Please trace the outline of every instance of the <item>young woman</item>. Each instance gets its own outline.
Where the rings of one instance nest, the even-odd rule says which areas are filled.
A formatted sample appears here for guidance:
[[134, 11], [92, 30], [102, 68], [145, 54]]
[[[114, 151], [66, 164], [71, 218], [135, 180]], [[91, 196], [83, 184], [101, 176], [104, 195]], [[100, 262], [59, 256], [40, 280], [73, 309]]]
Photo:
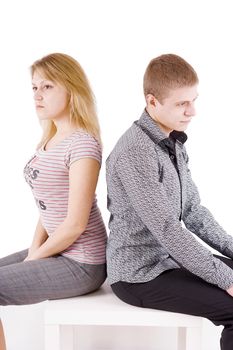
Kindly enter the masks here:
[[[95, 191], [101, 164], [101, 147], [100, 132], [94, 104], [94, 98], [86, 76], [78, 62], [68, 55], [56, 53], [42, 58], [34, 63], [31, 68], [32, 82], [36, 111], [43, 128], [43, 135], [36, 152], [26, 165], [24, 171], [25, 178], [31, 189], [39, 210], [39, 217], [30, 249], [0, 259], [0, 305], [15, 305], [36, 303], [49, 299], [63, 298], [76, 296], [91, 292], [99, 288], [106, 278], [105, 252], [106, 246], [106, 230], [96, 200]], [[0, 327], [1, 341], [0, 350], [5, 349], [2, 327]]]

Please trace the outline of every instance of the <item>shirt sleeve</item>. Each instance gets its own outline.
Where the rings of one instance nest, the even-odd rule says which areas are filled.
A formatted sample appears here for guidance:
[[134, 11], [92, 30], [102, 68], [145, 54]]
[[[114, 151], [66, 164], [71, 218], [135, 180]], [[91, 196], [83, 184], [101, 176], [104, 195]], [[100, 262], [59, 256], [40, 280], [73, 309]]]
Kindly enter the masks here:
[[216, 285], [225, 290], [233, 284], [233, 272], [228, 266], [218, 259], [214, 257], [212, 253], [200, 243], [196, 239], [188, 229], [182, 227], [181, 223], [175, 214], [172, 206], [168, 198], [161, 182], [159, 182], [159, 171], [157, 162], [152, 154], [145, 150], [139, 149], [130, 150], [125, 154], [119, 157], [116, 164], [116, 170], [129, 199], [129, 201], [140, 218], [150, 231], [160, 242], [167, 250], [170, 255], [182, 266], [199, 277], [208, 282]]
[[100, 164], [101, 166], [102, 158], [102, 152], [101, 147], [97, 140], [92, 136], [86, 133], [81, 133], [76, 135], [74, 139], [73, 139], [69, 148], [65, 156], [65, 163], [68, 169], [69, 169], [72, 163], [81, 159], [86, 158], [91, 158], [97, 160]]
[[205, 207], [201, 205], [201, 202], [198, 189], [191, 177], [191, 173], [188, 167], [188, 156], [184, 148], [184, 157], [186, 162], [187, 170], [187, 188], [186, 192], [187, 198], [184, 210], [183, 211], [183, 217], [182, 217], [186, 227], [195, 234], [212, 247], [224, 255], [233, 258], [233, 237], [227, 233], [219, 224], [214, 218], [210, 211]]

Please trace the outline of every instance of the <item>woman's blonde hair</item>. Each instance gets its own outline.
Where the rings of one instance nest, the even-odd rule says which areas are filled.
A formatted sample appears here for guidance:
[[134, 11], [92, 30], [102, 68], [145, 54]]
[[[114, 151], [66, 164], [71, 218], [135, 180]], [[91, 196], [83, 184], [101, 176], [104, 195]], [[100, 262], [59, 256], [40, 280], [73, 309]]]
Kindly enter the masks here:
[[[32, 78], [35, 71], [42, 75], [42, 76], [63, 86], [67, 91], [70, 97], [69, 99], [70, 119], [71, 123], [91, 134], [101, 143], [100, 130], [95, 105], [95, 98], [87, 78], [82, 68], [78, 62], [70, 56], [62, 53], [52, 53], [34, 62], [31, 66], [31, 72]], [[39, 147], [44, 144], [56, 134], [56, 126], [52, 120], [45, 120], [41, 122], [43, 130], [42, 138], [38, 146]]]

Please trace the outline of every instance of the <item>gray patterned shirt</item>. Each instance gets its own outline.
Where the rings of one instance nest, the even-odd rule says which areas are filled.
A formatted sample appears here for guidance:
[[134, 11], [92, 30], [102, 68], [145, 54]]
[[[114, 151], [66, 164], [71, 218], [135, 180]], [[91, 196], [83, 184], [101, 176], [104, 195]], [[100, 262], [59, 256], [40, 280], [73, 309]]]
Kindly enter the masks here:
[[188, 164], [188, 157], [183, 143], [177, 140], [175, 143], [177, 170], [169, 157], [169, 153], [161, 145], [161, 141], [167, 138], [145, 110], [140, 119], [131, 126], [119, 140], [107, 160], [108, 209], [111, 213], [109, 223], [110, 232], [107, 250], [108, 278], [111, 284], [120, 281], [124, 281], [133, 283], [150, 281], [166, 270], [183, 267], [204, 280], [225, 289], [233, 284], [233, 272], [228, 266], [218, 259], [196, 239], [195, 235], [227, 257], [233, 258], [233, 237], [227, 234], [215, 220], [209, 210], [200, 204], [200, 199], [197, 188], [192, 180]]

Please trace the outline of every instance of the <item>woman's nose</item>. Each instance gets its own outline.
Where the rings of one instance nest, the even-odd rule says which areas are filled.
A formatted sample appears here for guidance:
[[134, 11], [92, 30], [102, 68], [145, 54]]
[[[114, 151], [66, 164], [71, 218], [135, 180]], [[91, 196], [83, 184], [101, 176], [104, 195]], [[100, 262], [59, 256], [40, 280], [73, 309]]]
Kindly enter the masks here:
[[37, 100], [42, 100], [43, 98], [41, 93], [40, 90], [38, 90], [34, 92], [34, 99]]

